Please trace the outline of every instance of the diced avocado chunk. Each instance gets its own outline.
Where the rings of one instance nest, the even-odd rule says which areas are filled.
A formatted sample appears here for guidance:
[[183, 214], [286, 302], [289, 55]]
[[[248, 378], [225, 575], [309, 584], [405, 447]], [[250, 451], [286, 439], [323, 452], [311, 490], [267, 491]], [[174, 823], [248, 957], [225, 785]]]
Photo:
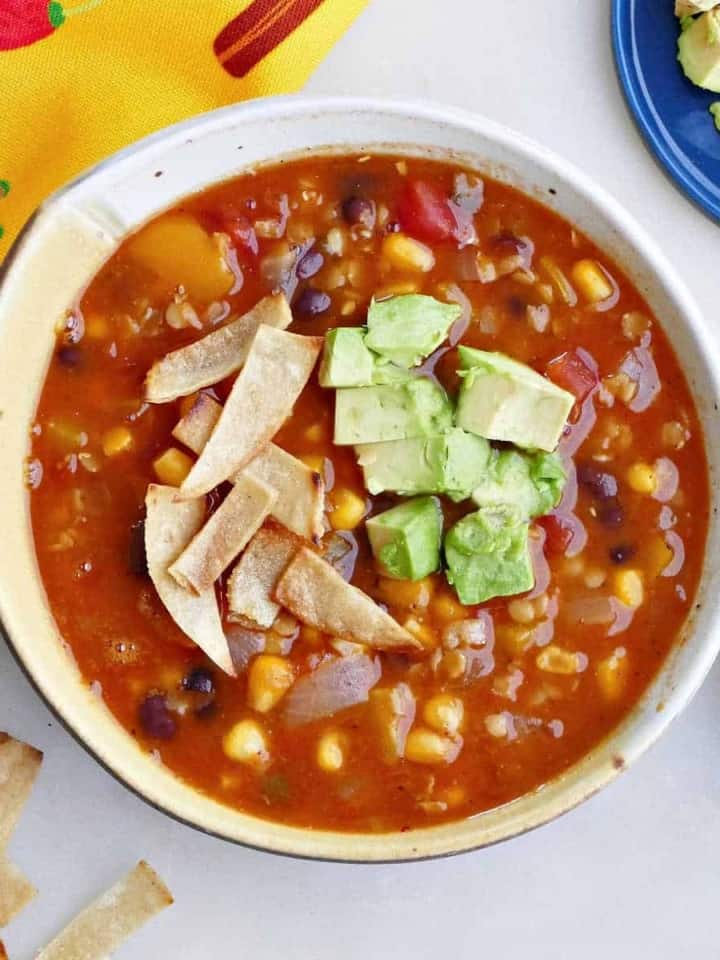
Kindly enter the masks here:
[[382, 573], [386, 576], [397, 579], [418, 580], [437, 570], [440, 564], [440, 548], [442, 533], [442, 512], [436, 499], [432, 497], [423, 497], [410, 500], [373, 517], [365, 523], [374, 557]]
[[432, 380], [418, 376], [402, 383], [352, 388], [341, 388], [336, 391], [334, 442], [339, 445], [363, 444], [418, 437], [432, 436], [443, 432], [452, 425], [452, 407], [444, 390]]
[[717, 101], [710, 105], [709, 110], [713, 117], [716, 128], [720, 133], [720, 101]]
[[340, 327], [331, 330], [326, 334], [322, 359], [319, 374], [319, 381], [322, 387], [352, 387], [367, 386], [373, 384], [374, 356], [365, 344], [365, 328]]
[[453, 585], [461, 602], [470, 605], [481, 603], [496, 596], [508, 596], [528, 591], [533, 587], [534, 577], [528, 542], [529, 524], [522, 520], [517, 508], [504, 504], [482, 507], [478, 511], [465, 516], [446, 533], [444, 544], [448, 582]]
[[460, 374], [462, 379], [455, 422], [464, 429], [489, 439], [511, 442], [520, 447], [551, 452], [556, 448], [566, 421], [575, 401], [574, 396], [527, 366], [503, 354], [487, 352], [461, 346], [458, 351], [462, 370]]
[[405, 382], [416, 374], [409, 373], [408, 369], [400, 367], [384, 358], [374, 355], [374, 366], [372, 376], [372, 380], [373, 384], [381, 385], [401, 382]]
[[697, 86], [720, 93], [720, 9], [713, 9], [698, 17], [681, 32], [678, 41], [678, 58], [685, 74]]
[[486, 474], [491, 455], [490, 445], [484, 438], [456, 427], [449, 431], [445, 437], [445, 460], [442, 490], [438, 491], [445, 493], [453, 500], [458, 502], [469, 497], [481, 478]]
[[445, 340], [453, 323], [458, 319], [462, 312], [460, 305], [444, 303], [426, 295], [411, 294], [396, 296], [380, 301], [371, 301], [367, 316], [368, 333], [366, 339], [367, 347], [401, 367], [410, 368], [419, 364]]
[[497, 504], [510, 504], [518, 510], [522, 519], [529, 520], [547, 513], [558, 505], [565, 483], [566, 475], [560, 458], [556, 454], [540, 453], [530, 454], [514, 450], [502, 450], [494, 453], [485, 477], [472, 494], [472, 499], [481, 507]]
[[356, 453], [364, 474], [365, 486], [371, 494], [390, 491], [408, 495], [420, 493], [445, 493], [455, 501], [469, 497], [484, 475], [490, 458], [490, 446], [484, 439], [455, 427], [441, 435], [436, 436], [357, 445]]
[[427, 438], [421, 437], [357, 445], [356, 452], [358, 463], [363, 470], [365, 487], [373, 495], [386, 491], [392, 491], [405, 495], [442, 492], [444, 479], [445, 441], [444, 435]]

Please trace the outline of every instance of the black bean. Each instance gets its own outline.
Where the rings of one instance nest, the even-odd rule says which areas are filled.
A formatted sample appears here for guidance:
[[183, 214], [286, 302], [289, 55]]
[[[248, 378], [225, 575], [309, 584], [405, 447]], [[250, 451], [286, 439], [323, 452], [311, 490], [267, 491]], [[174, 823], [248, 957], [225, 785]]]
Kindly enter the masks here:
[[324, 264], [324, 258], [321, 252], [312, 248], [299, 261], [296, 268], [296, 274], [299, 279], [308, 279], [317, 274]]
[[609, 497], [602, 501], [597, 508], [597, 518], [602, 525], [609, 528], [616, 528], [622, 525], [624, 521], [624, 510], [617, 497]]
[[578, 483], [587, 489], [596, 500], [604, 500], [617, 497], [618, 489], [617, 479], [612, 474], [602, 471], [592, 464], [588, 463], [578, 464], [577, 471]]
[[507, 229], [494, 235], [489, 238], [489, 243], [493, 250], [499, 253], [519, 253], [525, 246], [525, 241]]
[[75, 346], [70, 346], [66, 345], [61, 347], [56, 354], [57, 359], [61, 364], [69, 369], [76, 369], [81, 365], [83, 358], [83, 353], [81, 349]]
[[511, 295], [507, 302], [510, 313], [517, 318], [521, 318], [525, 316], [527, 308], [526, 302], [520, 297], [516, 295]]
[[189, 674], [185, 676], [182, 682], [182, 686], [186, 690], [204, 694], [210, 694], [214, 693], [214, 681], [211, 672], [203, 668], [196, 668]]
[[143, 729], [149, 736], [159, 739], [171, 739], [176, 731], [176, 723], [166, 704], [165, 697], [160, 694], [152, 694], [143, 701], [139, 709], [139, 718]]
[[609, 555], [612, 562], [618, 565], [621, 565], [629, 561], [636, 554], [636, 547], [631, 544], [621, 543], [609, 549]]
[[345, 199], [342, 204], [342, 215], [346, 222], [353, 225], [361, 225], [366, 227], [372, 229], [375, 223], [376, 214], [375, 205], [373, 201], [354, 195]]
[[398, 221], [389, 221], [385, 228], [386, 232], [390, 234], [400, 232], [401, 228]]
[[294, 303], [294, 307], [300, 315], [309, 316], [316, 316], [325, 312], [331, 306], [331, 299], [328, 294], [324, 292], [311, 287], [306, 287]]
[[148, 576], [148, 570], [145, 546], [145, 520], [139, 520], [131, 526], [128, 548], [128, 565], [130, 572], [138, 576]]

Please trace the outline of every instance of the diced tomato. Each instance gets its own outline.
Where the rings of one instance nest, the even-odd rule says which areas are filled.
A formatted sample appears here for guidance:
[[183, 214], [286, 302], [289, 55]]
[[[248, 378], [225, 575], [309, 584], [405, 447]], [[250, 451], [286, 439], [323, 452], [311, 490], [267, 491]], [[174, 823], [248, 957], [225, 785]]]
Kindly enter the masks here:
[[591, 356], [584, 350], [578, 349], [565, 352], [547, 365], [546, 374], [554, 383], [575, 395], [578, 404], [581, 404], [597, 385], [599, 381], [596, 365]]
[[575, 525], [572, 517], [551, 513], [538, 519], [537, 523], [544, 529], [546, 534], [545, 548], [550, 554], [563, 555], [572, 542], [575, 535]]
[[449, 203], [449, 198], [435, 183], [419, 180], [411, 180], [407, 185], [399, 203], [398, 218], [403, 231], [418, 239], [433, 242], [445, 240], [453, 236], [456, 226], [456, 221]]

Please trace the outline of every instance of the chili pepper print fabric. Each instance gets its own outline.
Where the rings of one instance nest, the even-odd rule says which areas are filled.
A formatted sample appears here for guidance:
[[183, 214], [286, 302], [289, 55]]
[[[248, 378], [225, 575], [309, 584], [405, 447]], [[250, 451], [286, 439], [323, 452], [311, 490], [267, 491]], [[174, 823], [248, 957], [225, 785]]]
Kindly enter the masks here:
[[189, 116], [244, 99], [297, 91], [365, 6], [368, 0], [184, 0], [180, 3], [155, 0], [0, 0], [0, 80], [3, 92], [0, 146], [0, 260], [5, 256], [18, 231], [44, 197], [85, 168], [140, 137]]

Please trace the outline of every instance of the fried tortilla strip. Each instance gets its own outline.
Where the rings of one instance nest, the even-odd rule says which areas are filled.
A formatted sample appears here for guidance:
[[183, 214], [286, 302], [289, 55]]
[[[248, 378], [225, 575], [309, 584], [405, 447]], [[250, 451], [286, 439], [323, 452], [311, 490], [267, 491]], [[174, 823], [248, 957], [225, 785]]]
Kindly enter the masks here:
[[170, 353], [154, 364], [147, 375], [145, 383], [145, 399], [153, 403], [162, 403], [171, 401], [181, 396], [187, 396], [202, 388], [216, 384], [239, 370], [245, 362], [254, 337], [261, 323], [283, 331], [292, 321], [292, 315], [284, 293], [263, 298], [256, 306], [247, 313], [188, 345]]
[[145, 542], [149, 574], [160, 598], [170, 615], [184, 633], [195, 643], [227, 674], [236, 676], [227, 640], [222, 628], [216, 595], [213, 587], [196, 595], [182, 588], [168, 573], [168, 568], [181, 554], [202, 526], [205, 516], [205, 504], [203, 500], [182, 501], [177, 498], [177, 488], [150, 484], [146, 496]]
[[4, 857], [0, 857], [0, 928], [5, 926], [37, 895], [37, 890], [14, 864]]
[[301, 548], [288, 565], [275, 590], [275, 600], [288, 609], [303, 622], [327, 633], [383, 650], [421, 648], [421, 643], [359, 589], [347, 583], [331, 565], [307, 548]]
[[317, 542], [324, 533], [323, 515], [325, 494], [324, 482], [321, 476], [300, 460], [271, 442], [258, 453], [241, 472], [263, 482], [277, 491], [278, 496], [271, 514], [282, 524], [297, 535]]
[[[316, 542], [324, 533], [323, 517], [325, 490], [323, 478], [301, 461], [274, 444], [269, 443], [248, 464], [242, 472], [268, 484], [278, 492], [278, 498], [272, 510], [272, 516], [288, 529], [300, 536]], [[173, 431], [173, 436], [197, 454], [201, 453], [222, 412], [222, 406], [210, 396], [201, 394], [189, 412], [178, 423]]]
[[220, 506], [210, 517], [179, 557], [169, 568], [169, 573], [183, 589], [199, 594], [212, 588], [215, 581], [244, 548], [268, 516], [277, 496], [277, 492], [265, 484], [248, 476], [243, 475], [238, 477], [234, 486]]
[[197, 455], [201, 453], [219, 419], [223, 409], [220, 403], [207, 394], [201, 392], [189, 411], [176, 425], [172, 432], [173, 437], [182, 443]]
[[250, 542], [232, 573], [227, 584], [227, 594], [229, 610], [229, 619], [252, 623], [264, 628], [272, 627], [281, 606], [272, 599], [275, 588], [279, 579], [301, 542], [294, 534], [280, 525], [270, 522], [258, 531]]
[[74, 919], [43, 949], [37, 955], [36, 960], [102, 960], [115, 952], [127, 938], [161, 910], [173, 903], [173, 897], [162, 881], [147, 863], [141, 860], [132, 871], [88, 906]]
[[5, 847], [18, 821], [37, 775], [42, 761], [42, 753], [29, 745], [11, 737], [6, 733], [0, 732], [0, 850]]
[[321, 337], [299, 336], [261, 324], [256, 334], [244, 365], [234, 384], [218, 422], [200, 456], [181, 486], [181, 495], [187, 499], [201, 496], [238, 472], [268, 443], [291, 413], [295, 402], [311, 374], [323, 342]]

